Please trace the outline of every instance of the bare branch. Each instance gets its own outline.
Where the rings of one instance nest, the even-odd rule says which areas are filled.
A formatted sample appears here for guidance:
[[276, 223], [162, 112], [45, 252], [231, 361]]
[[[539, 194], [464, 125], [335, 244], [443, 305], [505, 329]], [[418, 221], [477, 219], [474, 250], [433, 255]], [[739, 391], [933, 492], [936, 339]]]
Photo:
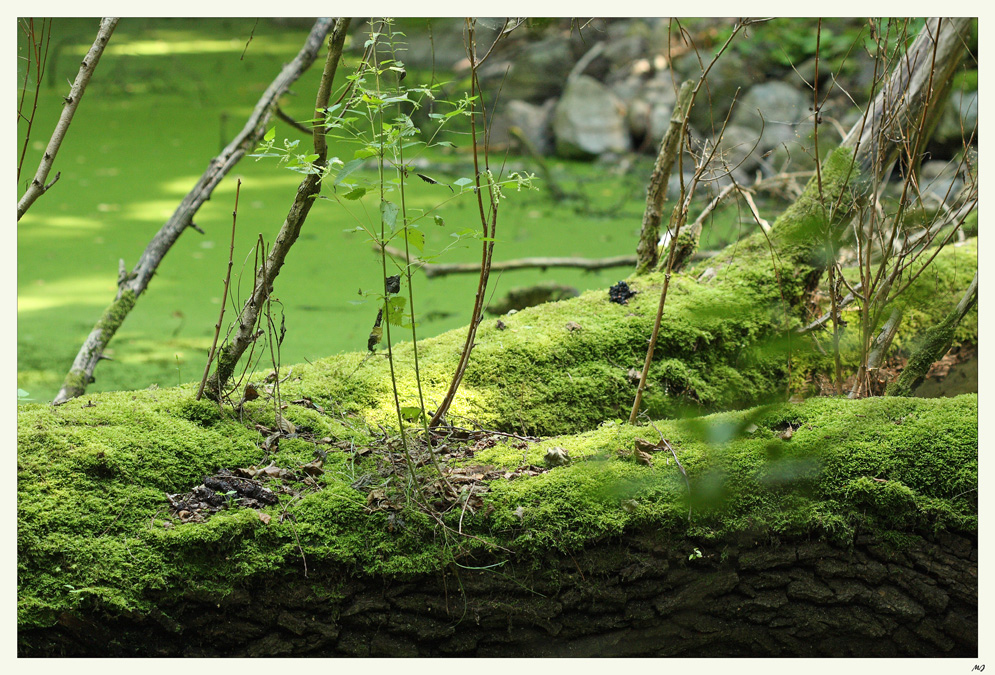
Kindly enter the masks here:
[[81, 64], [80, 69], [68, 95], [64, 98], [65, 106], [42, 158], [36, 173], [24, 194], [17, 204], [17, 217], [18, 221], [36, 200], [56, 182], [46, 184], [47, 178], [87, 86], [94, 72], [106, 45], [118, 22], [118, 18], [105, 18], [101, 20], [97, 37]]

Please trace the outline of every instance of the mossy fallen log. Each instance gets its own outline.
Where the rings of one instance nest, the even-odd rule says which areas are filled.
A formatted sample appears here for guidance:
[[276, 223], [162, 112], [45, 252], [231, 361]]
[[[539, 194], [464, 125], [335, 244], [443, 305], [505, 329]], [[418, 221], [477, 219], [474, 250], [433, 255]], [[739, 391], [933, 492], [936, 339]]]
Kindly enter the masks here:
[[[296, 467], [312, 458], [314, 445], [303, 437], [332, 437], [341, 443], [328, 452], [318, 490], [262, 509], [225, 509], [201, 523], [182, 523], [168, 511], [167, 495], [189, 490], [217, 468], [247, 466], [261, 461], [260, 434], [184, 388], [96, 395], [86, 403], [18, 408], [18, 588], [19, 648], [21, 655], [364, 655], [911, 655], [970, 654], [976, 652], [977, 398], [820, 400], [655, 424], [676, 453], [657, 452], [647, 466], [632, 459], [635, 438], [658, 441], [653, 429], [608, 423], [592, 431], [526, 445], [508, 437], [479, 445], [470, 463], [504, 469], [539, 463], [550, 446], [567, 448], [571, 463], [529, 478], [491, 481], [482, 507], [443, 516], [451, 531], [417, 509], [377, 510], [365, 473], [380, 478], [361, 452], [388, 453], [364, 427], [331, 411], [291, 404], [284, 412], [300, 436], [282, 439], [270, 457], [281, 466]], [[246, 405], [246, 417], [264, 421], [273, 408], [258, 401]], [[320, 381], [305, 373], [295, 386], [307, 388]]]

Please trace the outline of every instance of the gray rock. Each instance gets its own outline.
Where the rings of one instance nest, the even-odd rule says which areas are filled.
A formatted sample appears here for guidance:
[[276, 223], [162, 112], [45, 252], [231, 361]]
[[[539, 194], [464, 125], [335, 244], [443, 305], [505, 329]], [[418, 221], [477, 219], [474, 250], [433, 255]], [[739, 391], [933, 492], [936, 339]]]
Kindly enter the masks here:
[[719, 173], [725, 173], [731, 170], [736, 172], [737, 180], [753, 171], [760, 163], [760, 154], [754, 150], [759, 134], [758, 130], [730, 123], [726, 128], [718, 145], [718, 149], [713, 160], [712, 171]]
[[[800, 133], [805, 134], [811, 130], [810, 112], [811, 100], [804, 92], [780, 81], [770, 81], [751, 87], [738, 101], [730, 123], [745, 128], [763, 132], [757, 151], [763, 153], [783, 143], [794, 141]], [[808, 125], [802, 128], [808, 119]]]
[[951, 93], [934, 135], [934, 141], [943, 144], [959, 145], [970, 138], [973, 133], [977, 142], [978, 108], [978, 91], [966, 92], [959, 90]]
[[557, 154], [566, 157], [582, 158], [600, 155], [605, 152], [627, 152], [631, 145], [626, 118], [625, 106], [606, 86], [590, 77], [581, 75], [568, 83], [554, 110], [553, 127]]
[[923, 164], [920, 169], [919, 185], [924, 205], [928, 208], [944, 203], [951, 205], [965, 184], [957, 174], [958, 163], [953, 161], [931, 161]]
[[536, 105], [520, 100], [512, 100], [499, 107], [500, 111], [494, 118], [490, 132], [490, 140], [493, 146], [498, 147], [511, 143], [517, 144], [509, 132], [510, 127], [518, 127], [526, 139], [532, 143], [540, 154], [549, 154], [553, 147], [551, 126], [552, 114], [557, 99], [550, 99], [541, 105]]
[[[737, 52], [727, 51], [712, 67], [706, 80], [707, 87], [702, 87], [690, 112], [690, 122], [697, 128], [710, 134], [720, 129], [737, 91], [744, 82], [752, 82], [761, 78]], [[678, 82], [688, 79], [696, 80], [702, 75], [702, 68], [693, 50], [677, 59], [674, 64], [674, 69], [679, 75]], [[707, 68], [708, 59], [703, 60]]]
[[534, 42], [528, 43], [516, 51], [510, 51], [498, 59], [489, 59], [479, 73], [483, 88], [496, 93], [500, 87], [500, 95], [503, 100], [517, 99], [538, 104], [560, 94], [575, 62], [569, 36], [556, 35]]

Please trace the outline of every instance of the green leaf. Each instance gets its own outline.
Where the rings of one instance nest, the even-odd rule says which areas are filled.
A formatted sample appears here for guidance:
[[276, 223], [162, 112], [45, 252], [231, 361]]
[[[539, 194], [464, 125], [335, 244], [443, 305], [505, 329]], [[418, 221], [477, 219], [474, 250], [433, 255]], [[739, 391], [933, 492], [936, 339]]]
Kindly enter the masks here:
[[275, 126], [269, 129], [264, 136], [264, 141], [271, 141], [275, 139], [275, 135], [276, 131]]
[[356, 187], [347, 193], [341, 196], [345, 199], [350, 200], [357, 200], [363, 197], [367, 192], [367, 188], [360, 187]]
[[408, 421], [416, 421], [422, 416], [422, 408], [415, 406], [405, 406], [400, 408], [401, 416]]
[[357, 158], [345, 163], [339, 171], [333, 184], [335, 186], [339, 185], [341, 182], [353, 172], [360, 168], [364, 162], [364, 158]]
[[410, 226], [404, 230], [405, 236], [408, 243], [420, 252], [424, 250], [425, 237], [424, 233], [415, 227]]
[[463, 177], [454, 181], [454, 185], [461, 187], [472, 184], [474, 180], [467, 178]]
[[387, 318], [390, 324], [396, 326], [403, 326], [403, 313], [406, 303], [407, 298], [403, 296], [395, 296], [388, 299]]
[[443, 218], [439, 215], [435, 215], [434, 217], [434, 221], [436, 225], [441, 226], [445, 226], [445, 222]]
[[397, 205], [384, 199], [381, 203], [381, 213], [382, 221], [393, 233], [399, 209]]

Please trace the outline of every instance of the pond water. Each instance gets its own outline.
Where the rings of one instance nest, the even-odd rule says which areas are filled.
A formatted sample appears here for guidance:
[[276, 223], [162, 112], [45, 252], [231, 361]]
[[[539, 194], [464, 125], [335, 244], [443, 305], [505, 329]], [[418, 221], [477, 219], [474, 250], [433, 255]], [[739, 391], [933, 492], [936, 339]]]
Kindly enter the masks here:
[[[42, 402], [52, 399], [80, 344], [115, 293], [119, 258], [130, 268], [221, 147], [238, 131], [265, 87], [301, 46], [307, 30], [234, 19], [210, 22], [122, 20], [88, 88], [55, 164], [61, 180], [18, 222], [18, 386]], [[245, 278], [235, 295], [244, 298], [252, 272], [252, 247], [260, 234], [271, 243], [283, 221], [301, 176], [268, 161], [246, 159], [224, 180], [194, 220], [206, 233], [184, 232], [106, 352], [114, 360], [100, 364], [91, 391], [173, 385], [199, 378], [217, 319], [228, 254], [236, 179], [241, 183], [232, 285]], [[287, 323], [280, 361], [286, 364], [364, 348], [376, 312], [374, 299], [360, 297], [360, 291], [375, 291], [381, 282], [380, 263], [364, 233], [344, 232], [376, 214], [377, 200], [366, 197], [347, 212], [331, 200], [317, 203], [275, 286]], [[608, 256], [634, 253], [652, 157], [645, 157], [626, 176], [614, 177], [610, 168], [553, 162], [559, 175], [580, 176], [595, 211], [554, 204], [544, 192], [510, 193], [500, 207], [495, 260], [530, 256]], [[43, 85], [21, 181], [33, 173], [59, 111], [65, 80], [74, 78], [79, 58], [95, 36], [95, 20], [56, 21], [52, 41], [60, 44], [51, 87]], [[420, 338], [464, 325], [470, 316], [476, 284], [475, 274], [426, 279], [417, 273], [414, 283]], [[609, 286], [630, 271], [620, 269], [588, 274], [575, 270], [525, 270], [493, 275], [489, 292], [495, 300], [512, 288], [549, 280], [583, 289]], [[452, 232], [479, 227], [475, 204], [463, 197], [438, 210], [446, 225], [426, 225], [426, 252], [439, 251], [453, 243]], [[298, 119], [308, 119], [320, 70], [319, 62], [294, 87], [281, 106]], [[446, 188], [416, 182], [407, 188], [408, 207], [428, 209], [450, 196]], [[461, 152], [430, 159], [445, 166], [435, 177], [451, 183], [470, 169], [469, 156]], [[447, 251], [438, 262], [479, 261], [480, 242], [471, 239]], [[278, 138], [305, 138], [288, 126], [277, 122]], [[331, 153], [350, 160], [355, 147], [333, 144]]]

